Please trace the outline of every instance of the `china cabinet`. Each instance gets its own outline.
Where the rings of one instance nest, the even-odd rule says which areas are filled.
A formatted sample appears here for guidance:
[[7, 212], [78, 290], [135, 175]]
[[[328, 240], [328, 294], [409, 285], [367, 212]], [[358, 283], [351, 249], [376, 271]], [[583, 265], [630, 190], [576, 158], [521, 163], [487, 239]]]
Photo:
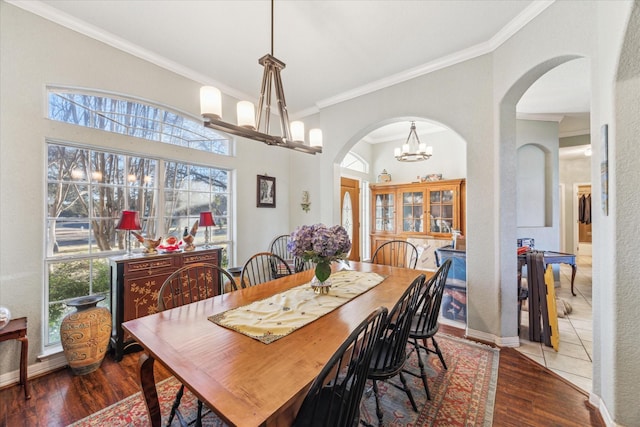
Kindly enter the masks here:
[[381, 244], [390, 240], [404, 240], [411, 238], [451, 239], [453, 230], [459, 230], [464, 236], [465, 232], [465, 179], [452, 179], [429, 182], [407, 183], [379, 183], [370, 185], [372, 205], [371, 212], [371, 253]]

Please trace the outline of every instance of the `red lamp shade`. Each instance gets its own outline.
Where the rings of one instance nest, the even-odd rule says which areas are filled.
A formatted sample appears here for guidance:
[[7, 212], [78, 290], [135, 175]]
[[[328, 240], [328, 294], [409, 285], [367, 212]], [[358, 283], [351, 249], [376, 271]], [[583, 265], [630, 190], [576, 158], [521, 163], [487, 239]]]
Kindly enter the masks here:
[[200, 215], [199, 225], [207, 227], [208, 226], [215, 226], [215, 223], [212, 214], [212, 212], [201, 212]]
[[124, 210], [126, 211], [122, 211], [121, 217], [118, 224], [117, 223], [116, 229], [121, 230], [141, 230], [142, 228], [140, 222], [139, 215], [137, 211], [128, 211]]

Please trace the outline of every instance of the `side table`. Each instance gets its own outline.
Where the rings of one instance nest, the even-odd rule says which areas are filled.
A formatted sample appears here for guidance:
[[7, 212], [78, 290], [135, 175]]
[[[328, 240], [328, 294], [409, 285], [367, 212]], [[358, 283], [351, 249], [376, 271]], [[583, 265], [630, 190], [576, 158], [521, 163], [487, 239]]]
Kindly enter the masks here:
[[25, 399], [30, 399], [31, 397], [28, 385], [27, 372], [28, 341], [27, 334], [27, 317], [23, 317], [11, 320], [7, 326], [0, 331], [0, 342], [11, 340], [17, 340], [21, 342], [20, 371], [20, 380], [19, 384], [23, 384]]

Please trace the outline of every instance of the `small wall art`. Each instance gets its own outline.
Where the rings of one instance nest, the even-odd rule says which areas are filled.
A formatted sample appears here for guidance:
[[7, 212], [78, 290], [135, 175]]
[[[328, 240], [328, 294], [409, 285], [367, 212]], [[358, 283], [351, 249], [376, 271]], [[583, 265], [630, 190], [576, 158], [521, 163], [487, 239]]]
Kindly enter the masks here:
[[257, 175], [257, 207], [276, 208], [276, 181], [275, 177], [270, 177], [266, 175]]

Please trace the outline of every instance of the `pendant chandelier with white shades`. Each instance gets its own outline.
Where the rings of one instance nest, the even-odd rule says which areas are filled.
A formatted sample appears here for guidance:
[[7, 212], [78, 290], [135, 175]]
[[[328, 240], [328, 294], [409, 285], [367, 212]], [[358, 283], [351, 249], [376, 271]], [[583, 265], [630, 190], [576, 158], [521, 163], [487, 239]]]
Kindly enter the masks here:
[[[200, 89], [201, 112], [204, 119], [204, 126], [238, 136], [263, 142], [267, 144], [295, 150], [315, 155], [322, 152], [322, 130], [313, 128], [309, 132], [309, 145], [304, 140], [304, 123], [296, 120], [290, 123], [287, 110], [280, 72], [287, 65], [273, 56], [274, 36], [274, 0], [271, 0], [271, 53], [264, 55], [258, 62], [264, 69], [257, 112], [254, 108], [253, 102], [241, 101], [237, 104], [237, 126], [223, 121], [221, 104], [222, 98], [220, 90], [211, 86], [205, 86]], [[270, 134], [270, 123], [272, 86], [275, 86], [275, 95], [280, 118], [281, 136]]]
[[405, 162], [413, 162], [427, 160], [432, 156], [432, 147], [420, 142], [416, 130], [415, 122], [411, 122], [411, 126], [408, 138], [401, 148], [395, 148], [394, 155], [397, 160]]

